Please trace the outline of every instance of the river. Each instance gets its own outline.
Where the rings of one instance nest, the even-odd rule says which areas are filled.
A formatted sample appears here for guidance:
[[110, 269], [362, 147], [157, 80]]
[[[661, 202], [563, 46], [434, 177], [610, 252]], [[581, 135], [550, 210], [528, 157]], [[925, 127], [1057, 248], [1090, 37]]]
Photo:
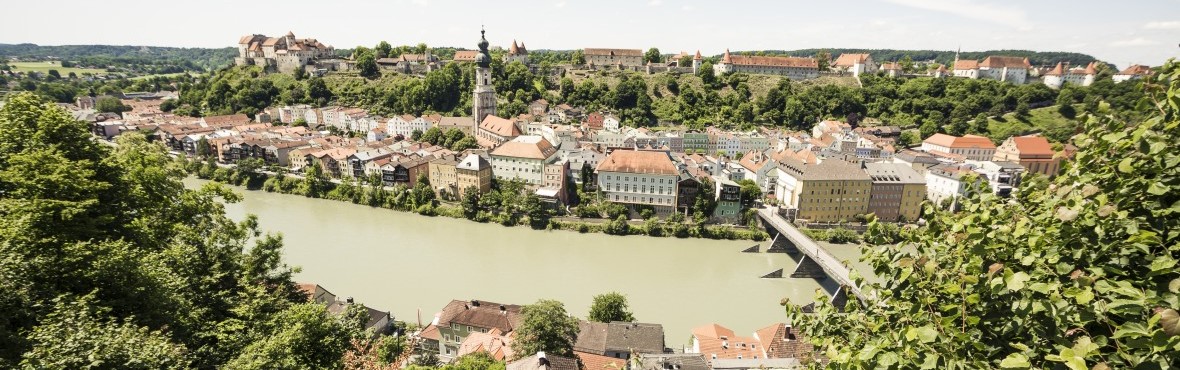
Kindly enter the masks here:
[[[786, 319], [780, 300], [785, 297], [794, 302], [810, 302], [820, 284], [814, 279], [760, 279], [761, 275], [783, 267], [788, 275], [797, 264], [788, 254], [739, 252], [755, 242], [583, 234], [567, 231], [540, 231], [440, 217], [431, 217], [341, 202], [234, 188], [245, 196], [242, 202], [225, 206], [229, 216], [238, 220], [249, 214], [257, 215], [263, 231], [283, 234], [285, 263], [303, 268], [296, 281], [318, 283], [340, 297], [354, 297], [360, 303], [391, 312], [397, 320], [427, 322], [452, 299], [476, 299], [524, 305], [543, 298], [561, 300], [571, 314], [584, 318], [594, 295], [614, 291], [625, 294], [638, 321], [663, 324], [667, 347], [679, 348], [688, 342], [692, 327], [717, 323], [749, 336], [754, 330]], [[205, 181], [191, 178], [184, 181], [192, 189]]]

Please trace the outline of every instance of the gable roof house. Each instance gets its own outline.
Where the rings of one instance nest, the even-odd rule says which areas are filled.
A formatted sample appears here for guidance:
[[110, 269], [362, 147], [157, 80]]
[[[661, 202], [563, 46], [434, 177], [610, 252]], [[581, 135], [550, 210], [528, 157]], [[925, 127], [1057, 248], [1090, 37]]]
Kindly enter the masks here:
[[473, 332], [493, 334], [493, 330], [500, 335], [510, 335], [520, 323], [520, 315], [521, 305], [510, 305], [478, 300], [465, 301], [453, 300], [437, 314], [432, 322], [422, 332], [421, 336], [424, 340], [423, 349], [431, 351], [437, 351], [440, 358], [448, 361], [458, 356], [460, 344]]

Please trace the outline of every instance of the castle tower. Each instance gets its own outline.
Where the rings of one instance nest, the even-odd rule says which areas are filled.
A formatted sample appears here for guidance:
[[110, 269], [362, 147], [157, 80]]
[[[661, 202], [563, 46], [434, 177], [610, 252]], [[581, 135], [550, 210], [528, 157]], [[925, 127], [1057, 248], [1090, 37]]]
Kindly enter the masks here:
[[490, 69], [491, 58], [488, 49], [489, 44], [485, 35], [485, 31], [481, 29], [481, 39], [478, 44], [479, 52], [475, 59], [476, 68], [475, 75], [475, 84], [472, 103], [472, 116], [475, 122], [475, 127], [472, 132], [475, 132], [486, 116], [496, 114], [496, 96], [492, 80]]
[[693, 58], [692, 63], [692, 72], [694, 75], [697, 74], [699, 69], [700, 69], [702, 62], [702, 56], [699, 50], [697, 50], [696, 53]]

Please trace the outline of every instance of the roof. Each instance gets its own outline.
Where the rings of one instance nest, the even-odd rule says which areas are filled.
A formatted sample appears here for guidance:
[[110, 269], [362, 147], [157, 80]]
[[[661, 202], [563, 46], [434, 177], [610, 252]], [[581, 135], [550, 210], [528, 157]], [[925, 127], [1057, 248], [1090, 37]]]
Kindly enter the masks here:
[[[694, 354], [686, 353], [684, 354], [639, 354], [640, 363], [642, 364], [642, 370], [666, 370], [670, 369], [679, 370], [710, 370], [703, 354]], [[588, 368], [585, 370], [592, 370]]]
[[1122, 75], [1151, 75], [1152, 71], [1149, 66], [1141, 65], [1131, 65], [1117, 74]]
[[554, 355], [547, 355], [540, 351], [539, 353], [519, 359], [506, 365], [506, 370], [581, 370], [576, 359]]
[[1027, 58], [1004, 56], [988, 56], [977, 65], [982, 68], [984, 67], [989, 68], [1032, 68]]
[[479, 52], [478, 50], [460, 50], [455, 52], [453, 60], [458, 61], [466, 61], [470, 62], [474, 61]]
[[789, 57], [777, 56], [754, 56], [732, 55], [726, 63], [737, 65], [768, 66], [775, 67], [813, 68], [818, 69], [818, 63], [816, 59], [812, 58]]
[[496, 156], [535, 159], [547, 159], [553, 156], [557, 152], [557, 148], [551, 145], [549, 141], [538, 135], [519, 136], [502, 144], [491, 152], [491, 155]]
[[492, 302], [475, 300], [467, 301], [454, 300], [444, 307], [439, 316], [438, 326], [446, 326], [452, 323], [472, 326], [481, 328], [496, 329], [504, 333], [509, 333], [519, 324], [521, 307], [517, 305], [504, 305]]
[[476, 154], [470, 154], [465, 157], [456, 165], [456, 169], [461, 169], [465, 170], [478, 171], [482, 169], [490, 168], [490, 164], [482, 157]]
[[974, 148], [994, 149], [995, 145], [989, 138], [981, 136], [968, 134], [962, 137], [958, 137], [946, 134], [936, 133], [922, 142], [953, 149]]
[[596, 170], [600, 172], [615, 172], [662, 175], [677, 175], [678, 171], [667, 152], [655, 151], [615, 150], [600, 162]]
[[1011, 137], [1007, 140], [1012, 140], [1021, 155], [1046, 155], [1051, 156], [1055, 154], [1046, 138], [1041, 136], [1021, 136], [1017, 137]]
[[593, 55], [622, 56], [643, 56], [643, 51], [639, 49], [622, 49], [600, 48], [584, 48], [584, 55], [588, 56]]
[[489, 115], [484, 118], [480, 125], [480, 128], [498, 135], [505, 137], [521, 136], [521, 130], [510, 120], [493, 115]]
[[458, 357], [468, 354], [478, 352], [486, 352], [490, 354], [497, 360], [504, 360], [508, 358], [512, 358], [514, 354], [511, 347], [512, 339], [512, 334], [504, 335], [497, 329], [492, 329], [487, 333], [476, 331], [470, 332], [466, 338], [460, 343], [457, 353]]
[[886, 71], [891, 70], [900, 70], [902, 69], [898, 63], [894, 62], [886, 62], [881, 65], [881, 69]]
[[979, 62], [975, 60], [955, 60], [953, 67], [954, 70], [973, 70], [979, 68]]
[[901, 163], [865, 163], [865, 171], [874, 183], [909, 184], [925, 184], [924, 178], [914, 170], [911, 166]]
[[702, 56], [699, 50], [697, 50], [693, 58], [695, 60], [701, 60], [702, 58]]
[[627, 360], [590, 353], [582, 352], [575, 350], [574, 355], [580, 360], [583, 365], [583, 370], [618, 370], [625, 369]]
[[837, 159], [832, 159], [823, 161], [818, 164], [806, 164], [793, 158], [786, 158], [779, 164], [779, 169], [791, 176], [801, 180], [820, 181], [838, 180], [867, 181], [871, 180], [867, 173], [858, 165], [853, 163]]
[[1064, 63], [1060, 62], [1056, 64], [1056, 65], [1051, 71], [1046, 73], [1045, 75], [1048, 76], [1060, 76], [1064, 74]]
[[605, 350], [647, 353], [661, 353], [664, 349], [664, 332], [661, 324], [636, 323], [620, 322], [616, 321], [607, 324]]
[[868, 53], [844, 53], [839, 56], [833, 63], [832, 65], [840, 67], [850, 67], [856, 64], [864, 64], [865, 62], [870, 56]]
[[799, 360], [794, 358], [764, 358], [722, 359], [712, 360], [711, 368], [714, 370], [719, 370], [723, 369], [730, 370], [761, 369], [788, 369], [801, 368]]
[[715, 338], [719, 338], [724, 336], [729, 337], [736, 336], [732, 330], [715, 323], [706, 326], [695, 328], [691, 331], [694, 336], [701, 336]]

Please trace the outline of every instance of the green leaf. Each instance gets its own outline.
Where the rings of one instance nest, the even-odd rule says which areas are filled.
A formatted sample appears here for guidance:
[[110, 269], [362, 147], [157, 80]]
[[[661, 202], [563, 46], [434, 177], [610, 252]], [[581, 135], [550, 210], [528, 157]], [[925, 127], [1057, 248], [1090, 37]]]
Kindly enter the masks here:
[[1006, 369], [1026, 369], [1032, 366], [1029, 360], [1025, 355], [1018, 353], [1013, 353], [1008, 356], [1001, 361], [1000, 367]]
[[1077, 294], [1074, 298], [1078, 304], [1086, 304], [1093, 300], [1094, 296], [1093, 291], [1087, 288], [1087, 289], [1083, 290]]
[[1143, 337], [1149, 337], [1150, 334], [1144, 325], [1138, 322], [1127, 322], [1122, 325], [1114, 332], [1113, 337], [1115, 339]]
[[1017, 272], [1008, 277], [1005, 282], [1008, 289], [1012, 291], [1018, 291], [1024, 288], [1026, 282], [1030, 280], [1030, 278], [1028, 274], [1024, 272]]
[[1128, 157], [1123, 159], [1118, 166], [1118, 171], [1124, 173], [1132, 173], [1134, 170], [1133, 159]]
[[1176, 278], [1171, 281], [1168, 286], [1169, 287], [1169, 291], [1175, 293], [1180, 293], [1180, 278]]
[[1147, 191], [1153, 195], [1163, 195], [1168, 193], [1170, 189], [1166, 186], [1159, 182], [1153, 182], [1149, 187]]

